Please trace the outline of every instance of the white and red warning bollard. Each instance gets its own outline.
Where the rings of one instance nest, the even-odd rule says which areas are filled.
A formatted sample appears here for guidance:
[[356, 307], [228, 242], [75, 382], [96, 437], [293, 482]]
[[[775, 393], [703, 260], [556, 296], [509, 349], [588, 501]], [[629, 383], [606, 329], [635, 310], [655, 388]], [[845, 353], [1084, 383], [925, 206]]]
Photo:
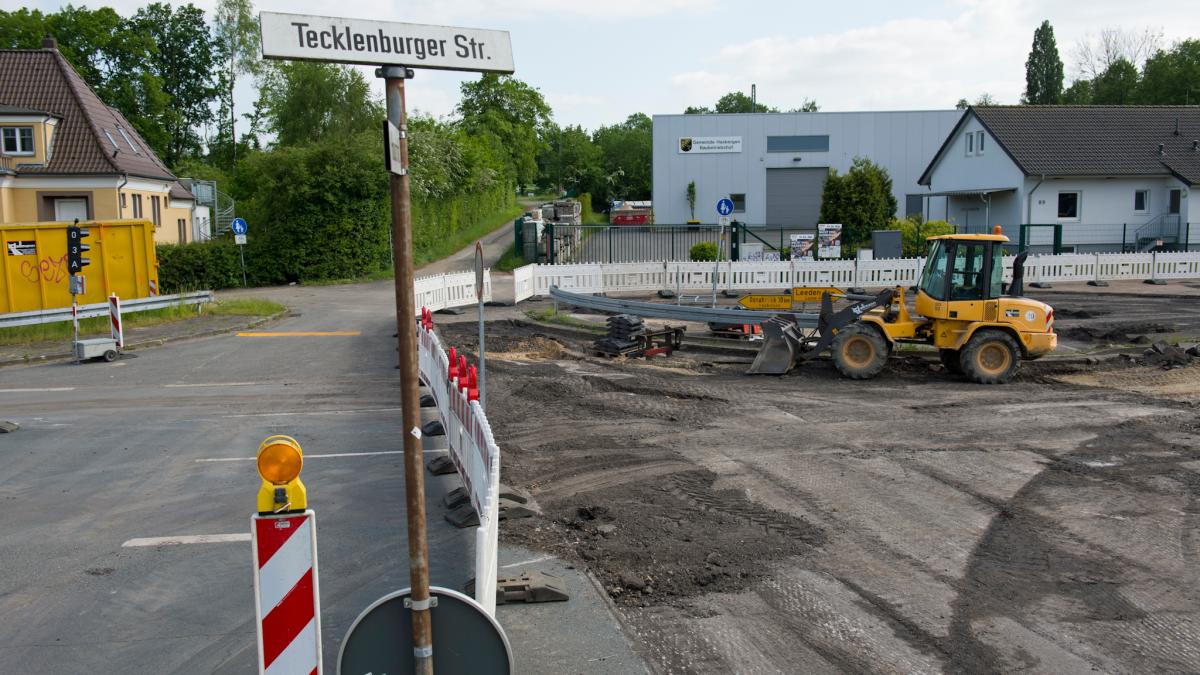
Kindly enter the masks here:
[[258, 471], [263, 480], [257, 499], [257, 512], [251, 522], [259, 673], [270, 675], [296, 674], [307, 675], [322, 673], [320, 614], [315, 513], [307, 507], [306, 489], [298, 477], [303, 465], [302, 449], [290, 436], [269, 436], [260, 446], [257, 457]]
[[119, 297], [113, 292], [108, 298], [111, 334], [113, 339], [116, 343], [116, 347], [119, 349], [124, 347], [123, 334], [123, 324]]

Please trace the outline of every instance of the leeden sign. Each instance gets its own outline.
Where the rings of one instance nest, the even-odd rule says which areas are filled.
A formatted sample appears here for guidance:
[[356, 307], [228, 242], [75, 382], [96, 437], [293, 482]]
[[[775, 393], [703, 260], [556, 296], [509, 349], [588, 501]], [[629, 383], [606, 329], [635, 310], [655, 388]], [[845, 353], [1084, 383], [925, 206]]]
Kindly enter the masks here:
[[266, 12], [260, 12], [263, 57], [268, 58], [323, 61], [343, 63], [401, 65], [417, 68], [482, 72], [513, 73], [514, 65], [509, 32], [503, 31]]

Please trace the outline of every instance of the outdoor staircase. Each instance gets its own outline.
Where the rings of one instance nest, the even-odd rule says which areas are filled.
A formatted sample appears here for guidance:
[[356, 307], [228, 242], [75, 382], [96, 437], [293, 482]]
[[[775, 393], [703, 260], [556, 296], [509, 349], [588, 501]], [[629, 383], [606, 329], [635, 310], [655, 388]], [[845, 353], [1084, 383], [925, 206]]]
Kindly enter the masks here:
[[1182, 219], [1180, 214], [1163, 214], [1139, 227], [1135, 232], [1134, 240], [1137, 253], [1154, 250], [1160, 247], [1159, 241], [1163, 249], [1172, 250], [1181, 240], [1181, 233]]

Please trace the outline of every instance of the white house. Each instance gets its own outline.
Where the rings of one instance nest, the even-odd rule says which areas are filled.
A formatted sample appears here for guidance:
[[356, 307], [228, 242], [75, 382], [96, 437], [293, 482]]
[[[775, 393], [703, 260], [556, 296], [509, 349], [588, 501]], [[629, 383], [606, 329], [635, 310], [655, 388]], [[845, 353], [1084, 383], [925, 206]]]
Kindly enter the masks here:
[[1190, 190], [1200, 185], [1200, 106], [997, 106], [970, 108], [965, 111], [918, 181], [930, 198], [945, 197], [943, 204], [927, 201], [925, 217], [957, 223], [962, 231], [982, 232], [1000, 224], [1015, 242], [1024, 232], [1028, 244], [1038, 251], [1052, 246], [1055, 227], [1019, 228], [1022, 224], [1060, 225], [1063, 250], [1100, 251], [1179, 249], [1200, 244], [1200, 208], [1188, 210]]

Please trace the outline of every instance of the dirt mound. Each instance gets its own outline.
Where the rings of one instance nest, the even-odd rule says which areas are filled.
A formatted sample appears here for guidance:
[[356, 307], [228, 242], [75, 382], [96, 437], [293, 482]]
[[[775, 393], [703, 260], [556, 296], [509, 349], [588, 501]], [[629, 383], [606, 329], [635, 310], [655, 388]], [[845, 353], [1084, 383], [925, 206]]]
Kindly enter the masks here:
[[1056, 317], [1062, 319], [1090, 319], [1109, 314], [1109, 311], [1097, 309], [1085, 310], [1059, 307], [1055, 307], [1054, 312]]
[[1058, 329], [1058, 335], [1064, 339], [1082, 342], [1129, 343], [1133, 340], [1132, 336], [1151, 334], [1171, 333], [1175, 329], [1160, 323], [1148, 322], [1127, 322], [1123, 323], [1074, 326]]
[[559, 341], [544, 335], [535, 334], [526, 338], [522, 337], [506, 336], [494, 340], [490, 337], [487, 345], [488, 359], [494, 359], [524, 362], [542, 361], [559, 358], [566, 351], [564, 347]]

